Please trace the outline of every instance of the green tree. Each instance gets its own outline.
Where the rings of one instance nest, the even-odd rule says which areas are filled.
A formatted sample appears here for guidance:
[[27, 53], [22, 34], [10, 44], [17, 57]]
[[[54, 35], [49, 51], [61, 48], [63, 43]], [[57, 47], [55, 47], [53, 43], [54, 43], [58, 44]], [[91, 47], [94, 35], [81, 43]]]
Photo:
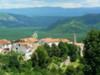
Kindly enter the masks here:
[[51, 52], [52, 54], [51, 48], [48, 44], [44, 44], [44, 47], [46, 51], [47, 51], [49, 56], [51, 57], [52, 56]]
[[71, 66], [68, 66], [65, 72], [66, 75], [84, 75], [83, 68], [84, 67], [79, 66], [76, 68], [74, 68], [74, 67], [70, 65]]
[[51, 51], [52, 51], [51, 55], [53, 56], [60, 57], [61, 49], [60, 51], [59, 47], [54, 44], [52, 44]]
[[69, 49], [68, 51], [68, 48], [65, 43], [61, 42], [60, 42], [58, 46], [61, 52], [60, 55], [61, 57], [66, 56], [67, 57]]
[[33, 54], [32, 58], [32, 62], [33, 68], [35, 66], [42, 67], [46, 67], [47, 66], [49, 57], [47, 52], [43, 46], [39, 46], [38, 49], [37, 49], [35, 54]]
[[14, 52], [10, 52], [4, 55], [0, 55], [0, 61], [1, 63], [0, 68], [6, 72], [7, 71], [11, 72], [11, 71], [15, 72], [19, 72], [22, 67], [21, 66], [22, 63], [20, 62], [24, 60], [23, 59], [19, 59], [23, 56], [19, 54]]
[[75, 75], [75, 70], [73, 66], [68, 66], [65, 73], [67, 75]]
[[85, 66], [85, 75], [99, 75], [100, 73], [100, 31], [96, 30], [91, 30], [88, 34], [85, 40], [84, 41], [85, 46], [84, 47], [84, 52]]
[[67, 44], [69, 50], [68, 55], [69, 55], [72, 62], [74, 62], [78, 57], [79, 53], [78, 49], [79, 51], [79, 48], [73, 44]]

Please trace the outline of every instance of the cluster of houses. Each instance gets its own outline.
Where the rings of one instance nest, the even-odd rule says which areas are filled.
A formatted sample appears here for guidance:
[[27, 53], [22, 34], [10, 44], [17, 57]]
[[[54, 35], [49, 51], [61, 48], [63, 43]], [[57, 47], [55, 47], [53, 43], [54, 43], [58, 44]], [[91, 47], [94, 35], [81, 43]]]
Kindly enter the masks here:
[[[66, 42], [70, 44], [73, 44], [73, 42], [71, 42], [71, 41], [67, 39], [53, 38], [47, 38], [39, 39], [31, 37], [27, 37], [29, 38], [25, 38], [18, 40], [14, 41], [4, 40], [6, 39], [0, 40], [0, 53], [6, 53], [12, 51], [12, 50], [16, 52], [23, 53], [25, 56], [26, 60], [29, 59], [31, 58], [29, 57], [33, 54], [32, 53], [36, 52], [35, 51], [38, 47], [39, 46], [42, 44], [45, 44], [46, 43], [50, 46], [52, 46], [52, 44], [58, 45], [60, 41], [61, 42]], [[81, 50], [80, 52], [82, 56], [82, 53], [84, 45], [83, 43], [79, 43], [75, 42], [74, 44], [82, 49]]]

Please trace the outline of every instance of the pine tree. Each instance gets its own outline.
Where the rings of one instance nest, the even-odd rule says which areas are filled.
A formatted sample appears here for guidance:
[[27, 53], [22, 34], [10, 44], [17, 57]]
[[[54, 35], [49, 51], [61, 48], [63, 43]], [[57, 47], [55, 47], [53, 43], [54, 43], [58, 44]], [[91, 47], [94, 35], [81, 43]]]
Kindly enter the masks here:
[[84, 57], [86, 65], [85, 70], [85, 75], [99, 75], [100, 73], [100, 31], [96, 30], [91, 30], [88, 34], [85, 40], [84, 41], [85, 46], [84, 49], [85, 49], [84, 52]]

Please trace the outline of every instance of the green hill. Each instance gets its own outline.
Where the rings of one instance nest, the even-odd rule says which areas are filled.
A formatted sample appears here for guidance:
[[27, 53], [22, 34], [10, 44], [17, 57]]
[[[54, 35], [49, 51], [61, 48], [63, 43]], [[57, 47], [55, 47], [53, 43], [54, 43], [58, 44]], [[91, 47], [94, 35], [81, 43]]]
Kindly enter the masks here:
[[100, 14], [90, 14], [83, 16], [73, 17], [67, 18], [62, 21], [56, 23], [55, 26], [52, 26], [48, 28], [48, 32], [52, 34], [54, 35], [52, 36], [59, 37], [68, 37], [72, 39], [73, 35], [73, 33], [76, 33], [79, 40], [80, 39], [81, 39], [85, 37], [86, 32], [87, 32], [92, 29], [100, 29]]
[[100, 28], [100, 14], [90, 14], [88, 15], [76, 17], [66, 18], [68, 19], [61, 21], [63, 22], [58, 22], [58, 23], [54, 25], [56, 26], [51, 26], [50, 29], [50, 31], [55, 32], [64, 33], [65, 32], [69, 32], [73, 33], [74, 32], [78, 33], [81, 32], [85, 32], [89, 30], [90, 29], [96, 28]]
[[36, 29], [41, 28], [47, 28], [47, 27], [52, 25], [56, 23], [56, 22], [65, 18], [66, 17], [61, 17], [57, 16], [59, 17], [53, 16], [49, 17], [51, 16], [36, 16], [32, 17], [34, 16], [30, 17], [21, 15], [12, 14], [4, 13], [0, 13], [0, 28], [4, 28], [8, 27], [9, 29], [9, 27], [13, 28], [18, 27], [16, 28], [21, 27], [29, 27], [38, 28]]
[[86, 34], [86, 32], [87, 32], [91, 29], [97, 28], [95, 29], [100, 29], [100, 14], [90, 14], [82, 16], [72, 17], [50, 16], [39, 16], [31, 17], [19, 15], [11, 14], [0, 13], [0, 38], [3, 39], [1, 38], [12, 39], [19, 39], [24, 37], [31, 36], [31, 34], [35, 31], [37, 31], [39, 35], [39, 38], [47, 37], [68, 38], [73, 39], [73, 33], [77, 33], [76, 34], [78, 38], [78, 40], [80, 40], [84, 38]]

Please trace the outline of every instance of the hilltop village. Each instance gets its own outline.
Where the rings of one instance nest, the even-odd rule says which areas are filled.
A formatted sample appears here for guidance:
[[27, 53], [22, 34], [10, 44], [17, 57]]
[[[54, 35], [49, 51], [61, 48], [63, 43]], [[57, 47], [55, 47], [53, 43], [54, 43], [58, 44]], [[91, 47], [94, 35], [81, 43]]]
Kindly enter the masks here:
[[75, 42], [77, 41], [74, 39], [74, 42], [69, 40], [70, 39], [62, 38], [47, 38], [37, 39], [37, 34], [35, 33], [30, 37], [24, 38], [17, 40], [12, 41], [4, 39], [1, 39], [0, 42], [0, 53], [5, 54], [9, 52], [13, 51], [24, 54], [25, 56], [25, 60], [27, 60], [31, 58], [31, 56], [35, 51], [38, 47], [44, 44], [48, 44], [51, 48], [52, 44], [55, 44], [56, 46], [61, 42], [68, 43], [69, 44], [73, 44], [80, 48], [80, 55], [83, 56], [83, 53], [82, 55], [84, 44], [82, 43]]

